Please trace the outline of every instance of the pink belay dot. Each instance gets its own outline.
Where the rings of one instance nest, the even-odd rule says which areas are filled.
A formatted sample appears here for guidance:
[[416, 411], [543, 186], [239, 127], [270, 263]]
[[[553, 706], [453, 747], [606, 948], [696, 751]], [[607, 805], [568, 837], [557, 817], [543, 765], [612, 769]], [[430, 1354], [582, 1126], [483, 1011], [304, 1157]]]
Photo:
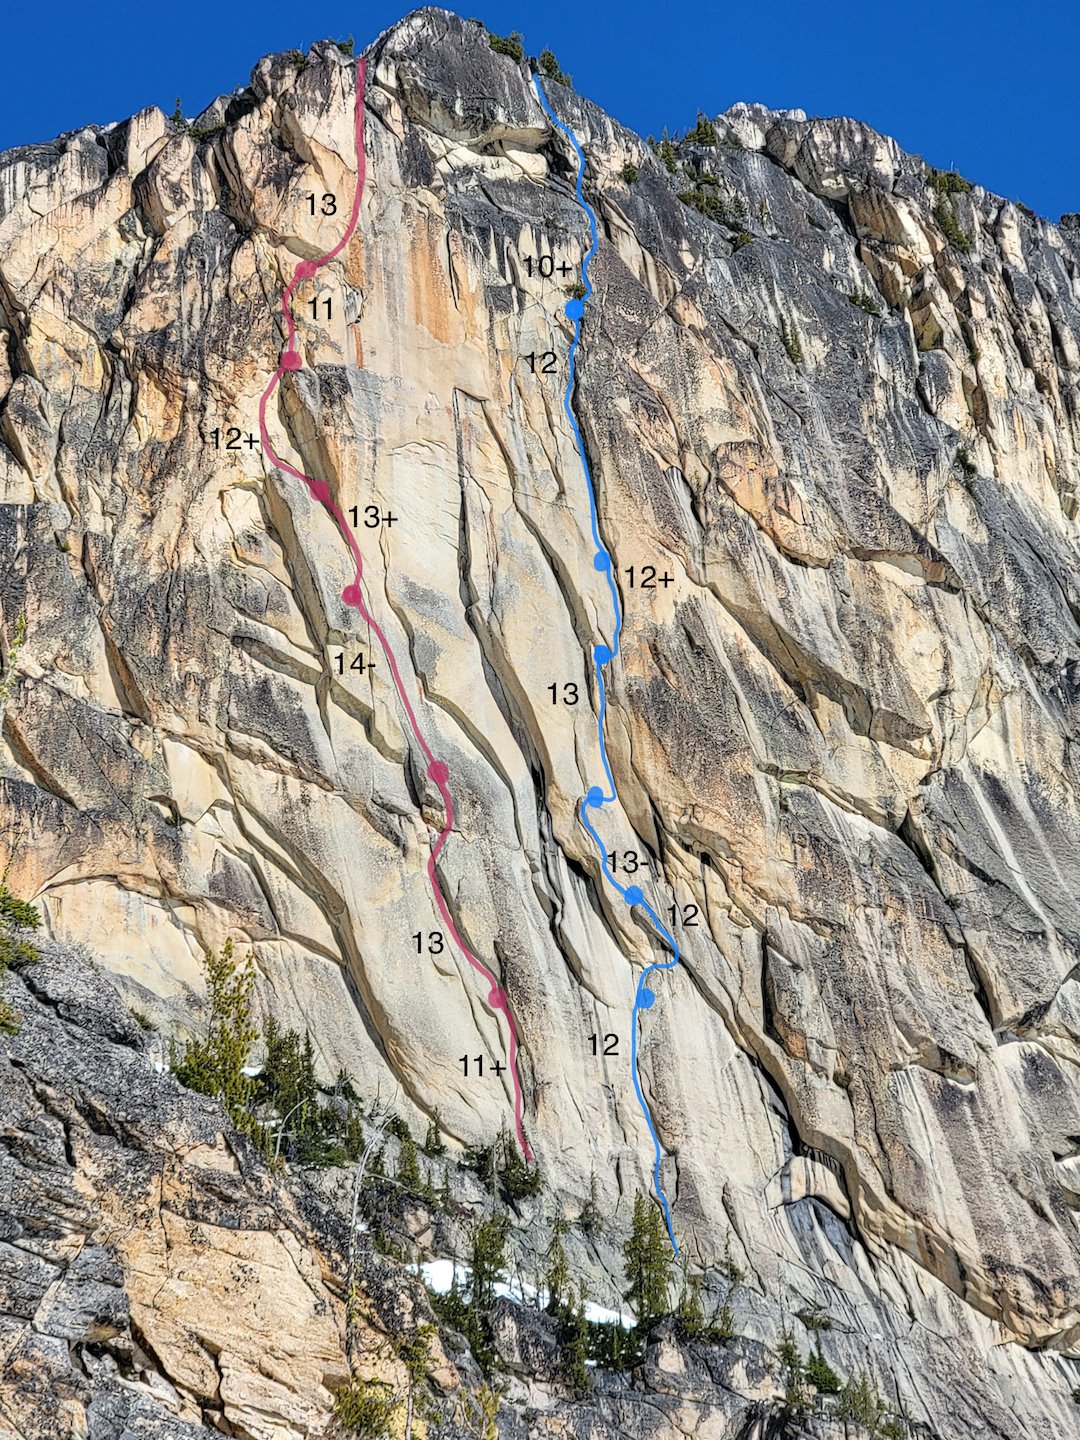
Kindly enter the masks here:
[[361, 602], [359, 588], [356, 584], [350, 584], [343, 589], [342, 594], [342, 599], [345, 604], [356, 608], [360, 608]]
[[311, 278], [316, 272], [317, 267], [313, 262], [305, 260], [300, 262], [297, 266], [295, 273], [295, 280]]
[[449, 768], [446, 762], [441, 760], [434, 760], [429, 764], [428, 771], [428, 775], [436, 784], [441, 785], [446, 784], [449, 779]]
[[329, 504], [331, 499], [331, 491], [328, 483], [321, 480], [309, 481], [309, 487], [313, 498], [323, 504]]
[[301, 369], [303, 362], [299, 353], [292, 351], [286, 351], [281, 358], [282, 369], [286, 371], [297, 371]]
[[495, 987], [490, 991], [488, 999], [489, 1005], [495, 1009], [505, 1009], [507, 1000], [505, 991], [499, 987]]

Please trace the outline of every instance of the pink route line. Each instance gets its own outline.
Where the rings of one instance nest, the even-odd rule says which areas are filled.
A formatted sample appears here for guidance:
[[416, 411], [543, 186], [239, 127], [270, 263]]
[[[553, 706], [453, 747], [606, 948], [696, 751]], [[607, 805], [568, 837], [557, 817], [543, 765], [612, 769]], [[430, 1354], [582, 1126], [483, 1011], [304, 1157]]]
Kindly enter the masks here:
[[284, 291], [281, 304], [288, 338], [278, 365], [258, 404], [261, 446], [276, 468], [305, 483], [312, 497], [328, 509], [350, 549], [355, 565], [355, 580], [341, 592], [345, 605], [355, 608], [376, 637], [389, 666], [399, 698], [415, 740], [427, 762], [427, 774], [440, 791], [446, 818], [432, 847], [426, 866], [438, 911], [458, 950], [489, 986], [487, 1002], [492, 1009], [504, 1012], [508, 1025], [510, 1070], [513, 1088], [516, 1134], [525, 1158], [531, 1162], [533, 1158], [523, 1130], [523, 1094], [518, 1072], [518, 1033], [506, 993], [491, 970], [476, 957], [457, 930], [435, 871], [438, 859], [454, 827], [454, 808], [449, 785], [450, 773], [448, 763], [435, 757], [423, 734], [405, 686], [391, 644], [365, 603], [363, 592], [363, 556], [355, 538], [326, 481], [313, 479], [277, 456], [270, 441], [266, 424], [266, 407], [285, 372], [301, 370], [303, 361], [298, 351], [291, 305], [296, 286], [312, 277], [345, 248], [357, 228], [366, 172], [364, 145], [364, 100], [366, 60], [359, 58], [356, 71], [355, 130], [357, 180], [349, 222], [339, 242], [316, 261], [301, 260]]

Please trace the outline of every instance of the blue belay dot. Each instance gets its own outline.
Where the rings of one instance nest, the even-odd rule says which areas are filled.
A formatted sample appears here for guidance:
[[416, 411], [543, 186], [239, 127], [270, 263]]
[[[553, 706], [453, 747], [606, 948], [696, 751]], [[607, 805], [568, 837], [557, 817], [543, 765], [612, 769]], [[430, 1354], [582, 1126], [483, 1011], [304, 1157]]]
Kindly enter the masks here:
[[602, 665], [610, 662], [612, 658], [612, 653], [609, 647], [599, 643], [594, 649], [594, 657], [597, 663]]
[[655, 998], [654, 992], [647, 988], [643, 987], [639, 994], [638, 1004], [640, 1009], [646, 1010], [652, 1008]]
[[595, 807], [604, 803], [604, 796], [601, 787], [597, 786], [591, 786], [585, 798], [585, 803], [587, 807]]
[[582, 319], [584, 314], [584, 301], [580, 299], [575, 298], [568, 301], [565, 308], [565, 313], [569, 318], [576, 321]]
[[642, 889], [638, 886], [631, 886], [626, 888], [624, 895], [626, 902], [630, 905], [639, 905], [643, 903], [644, 897]]
[[594, 568], [601, 572], [610, 570], [611, 566], [611, 557], [607, 552], [599, 551], [594, 556]]

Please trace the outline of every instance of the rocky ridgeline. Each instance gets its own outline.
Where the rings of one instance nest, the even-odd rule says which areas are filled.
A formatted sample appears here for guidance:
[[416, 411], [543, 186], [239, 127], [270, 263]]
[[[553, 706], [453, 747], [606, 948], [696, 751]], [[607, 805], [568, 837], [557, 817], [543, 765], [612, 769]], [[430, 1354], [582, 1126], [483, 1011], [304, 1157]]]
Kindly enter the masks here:
[[[898, 1411], [943, 1437], [1053, 1437], [1077, 1431], [1080, 1161], [1077, 733], [1080, 233], [937, 171], [862, 125], [741, 106], [655, 149], [555, 81], [550, 96], [588, 155], [587, 192], [601, 223], [575, 397], [627, 613], [621, 653], [609, 676], [608, 743], [622, 805], [604, 832], [663, 914], [682, 915], [684, 960], [641, 1023], [641, 1077], [663, 1146], [677, 1230], [695, 1271], [713, 1274], [730, 1244], [761, 1306], [753, 1338], [776, 1350], [786, 1314], [826, 1312], [853, 1347], [836, 1368], [868, 1365]], [[0, 162], [0, 597], [5, 651], [27, 634], [4, 678], [0, 834], [16, 892], [37, 900], [58, 940], [90, 943], [129, 1001], [171, 1032], [197, 1021], [201, 952], [230, 938], [256, 952], [260, 1009], [313, 1036], [325, 1077], [347, 1068], [364, 1094], [388, 1093], [417, 1134], [438, 1105], [452, 1145], [488, 1145], [510, 1115], [506, 1075], [463, 1076], [458, 1056], [502, 1055], [499, 1025], [450, 949], [418, 952], [412, 936], [439, 929], [423, 867], [441, 802], [405, 740], [392, 691], [340, 596], [351, 575], [341, 540], [298, 483], [264, 468], [255, 409], [282, 348], [274, 306], [296, 265], [335, 245], [353, 192], [353, 59], [327, 44], [261, 61], [247, 86], [183, 125], [150, 108], [124, 124], [10, 152]], [[656, 954], [650, 936], [603, 885], [576, 806], [599, 772], [586, 657], [611, 613], [587, 528], [581, 467], [560, 405], [569, 332], [564, 309], [585, 239], [566, 142], [552, 132], [521, 66], [472, 22], [425, 9], [383, 35], [368, 52], [368, 185], [356, 238], [297, 305], [305, 368], [285, 377], [269, 423], [275, 451], [328, 481], [340, 503], [397, 517], [362, 535], [371, 605], [389, 632], [438, 753], [451, 761], [458, 825], [440, 864], [456, 925], [497, 969], [519, 1020], [527, 1128], [547, 1189], [574, 1222], [595, 1186], [609, 1245], [574, 1257], [594, 1283], [613, 1273], [633, 1196], [650, 1188], [651, 1143], [627, 1070], [635, 973]], [[578, 705], [552, 705], [549, 686], [578, 686]], [[650, 589], [629, 582], [648, 565], [672, 580]], [[550, 351], [556, 370], [533, 374], [523, 357]], [[594, 1034], [619, 1037], [612, 1057], [591, 1053]], [[527, 256], [570, 267], [546, 279]]]

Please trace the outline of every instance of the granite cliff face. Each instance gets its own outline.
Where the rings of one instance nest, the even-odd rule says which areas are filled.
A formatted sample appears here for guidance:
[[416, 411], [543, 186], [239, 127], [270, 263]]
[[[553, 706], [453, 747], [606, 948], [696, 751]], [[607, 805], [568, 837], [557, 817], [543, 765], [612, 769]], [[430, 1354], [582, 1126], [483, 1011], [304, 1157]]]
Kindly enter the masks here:
[[[683, 914], [684, 965], [656, 981], [657, 1005], [641, 1020], [640, 1074], [666, 1155], [663, 1177], [686, 1253], [707, 1268], [732, 1244], [763, 1300], [747, 1323], [772, 1343], [786, 1315], [823, 1305], [911, 1419], [948, 1439], [1076, 1434], [1080, 1297], [1080, 1017], [1077, 512], [1080, 507], [1080, 232], [938, 175], [863, 125], [740, 106], [716, 120], [717, 144], [686, 141], [665, 158], [562, 85], [548, 92], [587, 154], [586, 192], [602, 223], [574, 399], [626, 608], [621, 657], [609, 672], [607, 741], [623, 805], [604, 833], [660, 912]], [[452, 949], [418, 954], [413, 934], [439, 928], [423, 869], [440, 802], [404, 732], [389, 679], [346, 605], [349, 557], [323, 510], [246, 441], [282, 347], [277, 302], [296, 265], [335, 244], [353, 192], [353, 62], [330, 44], [260, 62], [248, 86], [180, 128], [156, 110], [0, 158], [0, 590], [5, 648], [27, 623], [3, 717], [0, 855], [59, 940], [88, 942], [129, 999], [170, 1029], [198, 1023], [199, 953], [231, 936], [255, 950], [262, 1009], [311, 1032], [328, 1075], [345, 1065], [366, 1091], [395, 1092], [415, 1126], [437, 1106], [454, 1140], [486, 1142], [511, 1118], [509, 1077], [463, 1075], [459, 1055], [504, 1055], [498, 1022]], [[297, 300], [305, 369], [286, 376], [269, 419], [275, 449], [357, 509], [371, 608], [393, 640], [435, 750], [451, 762], [458, 826], [439, 864], [456, 923], [508, 991], [521, 1031], [526, 1127], [551, 1195], [573, 1218], [595, 1179], [611, 1238], [576, 1257], [593, 1280], [614, 1265], [631, 1195], [650, 1186], [651, 1144], [628, 1071], [635, 974], [659, 952], [602, 880], [576, 807], [600, 774], [588, 653], [612, 623], [604, 578], [594, 568], [581, 469], [562, 404], [569, 336], [564, 285], [578, 276], [586, 235], [568, 146], [544, 118], [526, 67], [493, 52], [480, 25], [426, 9], [381, 37], [368, 52], [367, 183], [357, 237]], [[593, 1057], [595, 1035], [618, 1035], [616, 1055]], [[641, 588], [644, 566], [672, 582]], [[541, 254], [569, 272], [538, 274]]]

